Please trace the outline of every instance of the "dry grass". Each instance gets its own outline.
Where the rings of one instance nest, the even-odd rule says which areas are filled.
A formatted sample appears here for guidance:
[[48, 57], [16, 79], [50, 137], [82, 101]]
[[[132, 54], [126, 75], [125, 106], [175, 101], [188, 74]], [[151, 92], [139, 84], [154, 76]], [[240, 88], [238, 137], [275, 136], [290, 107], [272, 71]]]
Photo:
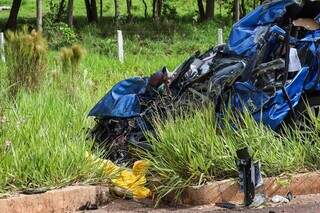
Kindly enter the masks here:
[[41, 83], [45, 74], [47, 66], [47, 60], [48, 54], [47, 43], [40, 32], [33, 30], [30, 33], [25, 26], [21, 31], [15, 32], [10, 31], [6, 33], [7, 42], [5, 46], [7, 62], [8, 78], [10, 86], [10, 92], [12, 96], [16, 96], [19, 89], [23, 88], [28, 91], [36, 90]]
[[80, 63], [81, 61], [84, 57], [86, 53], [85, 49], [78, 44], [75, 44], [70, 47], [69, 48], [65, 47], [60, 50], [60, 56], [61, 64], [61, 68], [64, 73], [68, 73], [71, 72], [71, 76], [75, 76], [79, 70]]

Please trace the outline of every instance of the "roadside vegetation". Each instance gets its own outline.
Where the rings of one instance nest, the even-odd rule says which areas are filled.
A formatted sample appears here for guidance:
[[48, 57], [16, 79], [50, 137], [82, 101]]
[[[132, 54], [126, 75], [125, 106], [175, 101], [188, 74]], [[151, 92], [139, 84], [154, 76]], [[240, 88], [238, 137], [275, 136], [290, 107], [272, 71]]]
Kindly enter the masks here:
[[59, 66], [53, 65], [49, 71], [47, 65], [48, 61], [55, 60], [52, 55], [47, 56], [45, 40], [40, 33], [22, 31], [16, 34], [9, 31], [6, 49], [7, 64], [2, 64], [0, 90], [1, 95], [0, 106], [0, 194], [11, 192], [36, 188], [44, 188], [48, 189], [81, 182], [91, 183], [108, 182], [108, 178], [102, 172], [98, 166], [86, 161], [85, 155], [90, 149], [90, 142], [86, 141], [84, 130], [86, 122], [85, 113], [87, 109], [86, 100], [90, 95], [86, 87], [88, 80], [84, 75], [77, 75], [76, 84], [70, 83], [69, 75], [56, 70]]
[[253, 159], [261, 162], [262, 174], [266, 177], [310, 171], [316, 170], [320, 168], [320, 145], [318, 142], [320, 138], [319, 120], [310, 112], [310, 122], [314, 128], [310, 129], [306, 128], [307, 134], [289, 127], [284, 127], [283, 132], [280, 134], [274, 132], [262, 124], [257, 123], [248, 113], [235, 117], [230, 112], [218, 123], [214, 113], [214, 109], [209, 107], [205, 109], [196, 109], [193, 114], [184, 115], [183, 117], [172, 117], [165, 121], [159, 120], [156, 121], [157, 132], [156, 136], [150, 135], [149, 140], [154, 148], [154, 152], [141, 154], [151, 162], [151, 179], [156, 181], [152, 183], [158, 194], [160, 199], [168, 193], [173, 192], [179, 197], [181, 190], [188, 186], [194, 186], [201, 185], [209, 181], [219, 180], [238, 177], [238, 171], [235, 163], [237, 150], [248, 146]]
[[[92, 119], [87, 117], [87, 113], [96, 102], [118, 81], [131, 76], [147, 76], [165, 65], [172, 70], [188, 56], [198, 50], [204, 51], [216, 44], [217, 28], [224, 28], [224, 39], [228, 35], [232, 22], [231, 16], [228, 9], [216, 10], [215, 18], [201, 23], [195, 18], [197, 7], [196, 2], [178, 1], [176, 13], [173, 18], [166, 17], [159, 22], [144, 17], [142, 2], [135, 4], [133, 11], [135, 17], [128, 23], [123, 16], [117, 23], [112, 17], [114, 10], [108, 6], [103, 9], [104, 15], [98, 23], [88, 24], [84, 17], [85, 9], [84, 2], [77, 1], [75, 8], [74, 26], [70, 27], [64, 22], [53, 23], [51, 5], [45, 4], [44, 34], [39, 34], [29, 29], [21, 30], [23, 25], [34, 28], [34, 17], [35, 1], [23, 1], [19, 21], [19, 33], [7, 33], [6, 64], [0, 62], [0, 195], [35, 188], [51, 188], [80, 183], [105, 183], [110, 179], [104, 175], [99, 167], [86, 160], [86, 153], [91, 151], [92, 141], [86, 140], [86, 131], [93, 123]], [[223, 130], [215, 121], [213, 108], [195, 109], [194, 113], [187, 116], [171, 118], [165, 121], [156, 120], [157, 136], [148, 138], [155, 151], [141, 155], [151, 162], [151, 182], [160, 198], [173, 190], [178, 196], [184, 186], [203, 184], [207, 181], [237, 177], [237, 171], [235, 165], [235, 151], [239, 148], [246, 146], [250, 147], [253, 157], [262, 162], [262, 171], [265, 176], [319, 169], [320, 161], [320, 124], [316, 117], [311, 118], [317, 127], [306, 136], [297, 131], [285, 130], [285, 134], [280, 135], [253, 121], [249, 115], [244, 115], [241, 124], [230, 115], [222, 122]], [[117, 58], [117, 47], [115, 35], [117, 29], [123, 30], [125, 45], [125, 61], [122, 65]], [[0, 12], [0, 25], [4, 26], [9, 12]], [[236, 132], [233, 125], [237, 126]]]
[[[85, 139], [87, 129], [93, 125], [92, 119], [88, 118], [87, 114], [91, 107], [118, 81], [131, 76], [146, 76], [165, 65], [172, 69], [189, 55], [198, 50], [205, 50], [215, 44], [217, 29], [222, 24], [223, 19], [200, 24], [193, 21], [192, 17], [162, 22], [156, 25], [151, 19], [137, 18], [130, 23], [123, 22], [122, 28], [125, 42], [125, 63], [121, 64], [117, 58], [116, 30], [117, 25], [112, 18], [106, 17], [98, 24], [87, 24], [85, 19], [81, 15], [85, 13], [83, 5], [79, 4], [75, 7], [80, 10], [80, 16], [75, 18], [76, 23], [73, 29], [62, 23], [52, 24], [46, 20], [44, 24], [44, 30], [42, 34], [32, 31], [35, 21], [34, 17], [35, 2], [25, 2], [21, 7], [18, 31], [6, 32], [6, 63], [0, 62], [0, 196], [16, 192], [38, 188], [49, 189], [77, 183], [108, 183], [109, 177], [105, 176], [99, 167], [86, 160], [86, 153], [91, 151], [92, 142]], [[0, 25], [4, 25], [8, 15], [6, 11], [0, 13]], [[46, 5], [47, 18], [50, 14]], [[227, 27], [224, 35], [228, 33]]]

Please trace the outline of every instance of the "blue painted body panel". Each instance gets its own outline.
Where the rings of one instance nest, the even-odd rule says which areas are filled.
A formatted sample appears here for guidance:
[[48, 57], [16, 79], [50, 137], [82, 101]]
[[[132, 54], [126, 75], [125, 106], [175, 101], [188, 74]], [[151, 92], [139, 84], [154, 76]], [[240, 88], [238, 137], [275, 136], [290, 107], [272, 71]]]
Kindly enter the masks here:
[[[252, 57], [257, 51], [258, 40], [268, 32], [275, 33], [279, 35], [285, 35], [285, 31], [277, 25], [277, 20], [286, 13], [286, 6], [294, 3], [294, 0], [284, 0], [280, 1], [275, 1], [258, 7], [252, 12], [235, 24], [232, 29], [226, 47], [227, 52], [237, 56]], [[257, 89], [248, 81], [246, 82], [236, 82], [233, 86], [233, 93], [231, 96], [231, 102], [232, 106], [242, 111], [245, 107], [249, 109], [255, 119], [275, 129], [280, 125], [291, 109], [281, 89], [277, 91], [271, 96]], [[112, 88], [94, 107], [88, 115], [100, 118], [111, 118], [109, 117], [122, 118], [139, 117], [141, 113], [141, 107], [139, 103], [139, 98], [145, 94], [148, 83], [148, 78], [140, 78], [136, 77], [121, 81]], [[311, 52], [312, 61], [311, 65], [302, 64], [302, 68], [292, 81], [284, 86], [293, 107], [299, 103], [302, 94], [308, 90], [320, 90], [319, 77], [319, 72], [320, 48], [318, 44], [320, 40], [320, 30], [317, 31], [310, 31], [303, 39], [290, 39], [290, 43], [295, 45], [297, 49], [305, 47]], [[275, 40], [270, 37], [269, 46], [271, 54], [278, 44]], [[320, 20], [317, 15], [315, 21]]]

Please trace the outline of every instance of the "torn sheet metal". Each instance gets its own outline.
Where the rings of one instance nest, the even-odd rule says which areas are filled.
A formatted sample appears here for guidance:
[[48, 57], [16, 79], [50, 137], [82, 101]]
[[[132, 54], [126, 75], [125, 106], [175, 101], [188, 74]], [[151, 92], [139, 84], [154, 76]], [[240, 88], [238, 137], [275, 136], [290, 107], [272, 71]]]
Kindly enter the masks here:
[[258, 41], [267, 31], [269, 27], [276, 23], [276, 20], [283, 16], [286, 11], [286, 7], [295, 3], [295, 0], [277, 0], [259, 6], [253, 11], [243, 18], [232, 27], [231, 33], [228, 40], [226, 50], [234, 54], [239, 55], [251, 56], [256, 53], [257, 49]]
[[139, 99], [138, 95], [145, 94], [147, 83], [148, 85], [148, 78], [135, 77], [128, 79], [122, 81], [117, 84], [93, 107], [89, 113], [89, 116], [92, 116], [100, 118], [109, 117], [125, 118], [138, 116], [141, 112]]

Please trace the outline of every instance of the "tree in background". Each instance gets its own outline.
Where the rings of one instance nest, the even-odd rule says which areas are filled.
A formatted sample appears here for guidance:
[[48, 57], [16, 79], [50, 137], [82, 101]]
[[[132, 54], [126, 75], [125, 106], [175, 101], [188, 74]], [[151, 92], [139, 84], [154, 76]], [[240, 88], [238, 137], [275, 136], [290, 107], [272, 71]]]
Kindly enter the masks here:
[[145, 0], [142, 0], [142, 2], [144, 6], [144, 17], [147, 18], [148, 16], [148, 9], [147, 4]]
[[158, 19], [159, 21], [162, 13], [163, 0], [153, 0], [153, 11], [152, 9], [153, 18], [158, 21]]
[[214, 16], [214, 12], [215, 0], [206, 0], [206, 6], [204, 9], [203, 0], [197, 0], [198, 10], [199, 20], [201, 21], [205, 21], [213, 18]]
[[89, 23], [93, 22], [97, 22], [98, 21], [97, 8], [96, 4], [96, 0], [85, 0], [86, 9], [87, 15], [87, 19]]
[[103, 13], [103, 0], [100, 0], [100, 19], [102, 19]]
[[234, 16], [234, 20], [235, 22], [239, 21], [240, 17], [240, 0], [234, 0], [234, 10], [233, 12]]
[[206, 20], [209, 20], [213, 18], [214, 16], [215, 4], [215, 0], [206, 0]]
[[[197, 0], [197, 4], [199, 21], [206, 21], [214, 18], [215, 14], [215, 5], [218, 5], [221, 16], [223, 11], [227, 11], [229, 14], [233, 14], [233, 21], [237, 21], [242, 17], [246, 15], [248, 9], [257, 7], [256, 6], [263, 1], [255, 0]], [[46, 0], [49, 4], [50, 10], [46, 13], [46, 17], [50, 16], [50, 20], [54, 23], [62, 22], [66, 22], [70, 27], [73, 26], [74, 16], [73, 18], [74, 6], [74, 0]], [[159, 22], [161, 16], [165, 15], [170, 18], [175, 19], [175, 15], [170, 16], [171, 13], [176, 14], [178, 3], [182, 3], [182, 0], [141, 0], [142, 2], [141, 7], [144, 7], [144, 15], [146, 19], [148, 15], [148, 1], [152, 2], [152, 18]], [[21, 5], [22, 0], [12, 0], [12, 3], [9, 17], [3, 30], [11, 28], [16, 28], [18, 15]], [[84, 0], [85, 2], [88, 23], [98, 22], [97, 0]], [[133, 5], [132, 0], [126, 0], [126, 14], [129, 22], [133, 17], [132, 11]], [[120, 0], [114, 0], [114, 17], [117, 23], [120, 16]], [[36, 0], [37, 6], [37, 28], [41, 29], [41, 20], [38, 18], [42, 16], [39, 6], [43, 0]], [[100, 19], [102, 18], [103, 8], [103, 0], [98, 1], [100, 8]]]
[[114, 17], [116, 21], [117, 23], [120, 17], [120, 13], [119, 2], [118, 0], [114, 0], [114, 10], [115, 12]]
[[37, 25], [37, 30], [41, 32], [42, 30], [42, 0], [37, 0], [36, 3], [36, 9]]
[[72, 0], [68, 0], [67, 13], [67, 22], [70, 27], [74, 26], [73, 25], [73, 13], [74, 1]]
[[202, 0], [197, 0], [198, 10], [199, 19], [200, 21], [204, 21], [205, 19], [205, 12]]
[[246, 6], [245, 8], [246, 4], [245, 6], [245, 0], [241, 0], [241, 17], [244, 17], [246, 14]]
[[4, 30], [15, 28], [16, 28], [17, 24], [17, 19], [21, 4], [22, 0], [13, 0], [11, 8], [9, 17], [5, 26], [5, 29]]
[[132, 15], [131, 11], [132, 5], [132, 0], [126, 0], [127, 8], [127, 15], [128, 21], [131, 21], [132, 19]]
[[56, 14], [56, 18], [55, 19], [56, 22], [60, 22], [61, 21], [61, 17], [62, 17], [65, 10], [66, 4], [65, 0], [60, 0], [58, 10]]

